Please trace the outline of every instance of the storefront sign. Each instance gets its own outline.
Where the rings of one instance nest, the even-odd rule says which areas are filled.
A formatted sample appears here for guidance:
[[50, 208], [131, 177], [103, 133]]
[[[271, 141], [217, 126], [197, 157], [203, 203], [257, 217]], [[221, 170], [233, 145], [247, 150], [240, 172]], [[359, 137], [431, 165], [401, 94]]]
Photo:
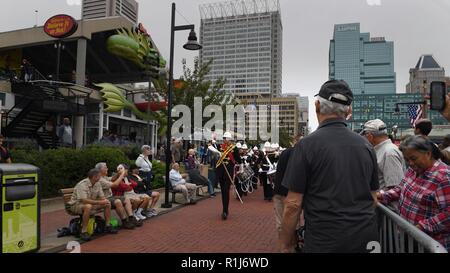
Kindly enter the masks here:
[[62, 15], [56, 15], [48, 19], [44, 25], [44, 32], [50, 36], [56, 38], [64, 38], [69, 36], [73, 34], [77, 29], [78, 25], [75, 19], [72, 17], [68, 15], [60, 14]]

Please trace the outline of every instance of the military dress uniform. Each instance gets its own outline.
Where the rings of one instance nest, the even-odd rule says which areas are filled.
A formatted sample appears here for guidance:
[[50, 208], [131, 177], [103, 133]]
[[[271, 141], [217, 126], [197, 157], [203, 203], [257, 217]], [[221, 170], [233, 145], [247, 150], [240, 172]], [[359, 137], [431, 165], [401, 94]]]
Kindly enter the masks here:
[[[227, 154], [223, 161], [216, 169], [216, 178], [220, 184], [221, 190], [223, 210], [222, 218], [225, 220], [228, 216], [229, 198], [230, 193], [229, 192], [230, 187], [231, 183], [230, 177], [228, 175], [229, 174], [233, 180], [234, 172], [234, 166], [241, 163], [238, 148], [235, 147], [232, 151]], [[219, 146], [219, 151], [223, 154], [229, 147], [232, 143], [227, 144], [223, 143], [223, 144]], [[226, 169], [228, 170], [228, 174], [227, 173]]]
[[266, 156], [267, 156], [272, 163], [273, 165], [273, 161], [274, 155], [272, 154], [267, 154], [269, 155], [263, 155], [261, 158], [261, 167], [262, 171], [260, 174], [260, 182], [261, 182], [263, 186], [264, 196], [264, 200], [271, 201], [273, 196], [273, 189], [271, 181], [268, 178], [267, 172], [270, 170], [270, 165], [267, 161]]

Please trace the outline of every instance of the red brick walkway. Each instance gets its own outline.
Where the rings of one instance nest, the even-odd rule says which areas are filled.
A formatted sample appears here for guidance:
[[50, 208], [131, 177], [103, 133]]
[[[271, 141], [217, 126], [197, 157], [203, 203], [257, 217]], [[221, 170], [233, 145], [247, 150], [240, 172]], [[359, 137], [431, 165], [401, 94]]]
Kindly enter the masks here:
[[132, 252], [173, 253], [264, 253], [277, 252], [277, 235], [275, 229], [273, 209], [273, 203], [263, 200], [262, 187], [257, 191], [245, 197], [243, 205], [233, 197], [230, 201], [230, 215], [226, 221], [221, 220], [220, 216], [221, 210], [221, 201], [220, 192], [216, 197], [200, 201], [195, 205], [182, 207], [169, 213], [147, 220], [142, 227], [132, 230], [121, 230], [115, 235], [107, 235], [81, 245], [81, 253], [98, 252], [102, 253], [117, 252], [121, 253]]

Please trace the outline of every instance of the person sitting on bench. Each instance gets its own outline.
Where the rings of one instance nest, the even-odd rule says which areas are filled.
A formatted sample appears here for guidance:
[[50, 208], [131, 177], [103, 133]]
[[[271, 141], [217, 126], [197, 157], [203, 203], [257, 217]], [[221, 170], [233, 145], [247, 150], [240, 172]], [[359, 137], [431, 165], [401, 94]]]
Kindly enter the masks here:
[[88, 178], [81, 181], [75, 186], [71, 199], [68, 203], [67, 209], [73, 213], [76, 214], [82, 215], [82, 228], [80, 236], [81, 240], [88, 241], [92, 238], [87, 232], [88, 222], [92, 212], [103, 208], [106, 225], [104, 232], [107, 233], [117, 233], [117, 230], [113, 229], [110, 224], [111, 208], [111, 204], [105, 197], [101, 185], [97, 182], [101, 179], [100, 171], [96, 169], [91, 169], [88, 173]]
[[178, 163], [174, 163], [172, 166], [172, 170], [170, 171], [169, 178], [172, 186], [175, 191], [181, 191], [185, 198], [186, 198], [187, 204], [194, 204], [197, 202], [193, 199], [195, 199], [196, 191], [197, 186], [195, 184], [187, 183], [185, 179], [186, 177], [187, 179], [187, 174], [185, 174], [181, 175], [179, 171], [180, 168]]

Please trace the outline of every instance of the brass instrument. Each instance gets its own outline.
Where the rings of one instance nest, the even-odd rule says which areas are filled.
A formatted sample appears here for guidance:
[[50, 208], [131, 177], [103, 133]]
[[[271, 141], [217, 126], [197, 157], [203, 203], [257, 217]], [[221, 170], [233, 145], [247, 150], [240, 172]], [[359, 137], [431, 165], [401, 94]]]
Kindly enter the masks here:
[[236, 144], [231, 144], [221, 155], [221, 156], [217, 162], [216, 164], [216, 168], [217, 168], [222, 164], [224, 159], [229, 155], [229, 153], [233, 151], [236, 146], [234, 145]]

